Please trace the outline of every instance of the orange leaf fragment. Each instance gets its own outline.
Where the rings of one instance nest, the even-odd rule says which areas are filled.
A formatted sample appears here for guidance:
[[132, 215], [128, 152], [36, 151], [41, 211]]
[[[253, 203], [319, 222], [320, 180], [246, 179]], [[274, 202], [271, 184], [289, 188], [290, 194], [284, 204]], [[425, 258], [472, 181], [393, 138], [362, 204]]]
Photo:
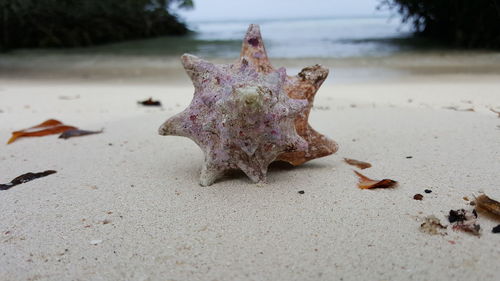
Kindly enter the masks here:
[[397, 181], [396, 181], [389, 179], [375, 180], [371, 179], [356, 171], [353, 172], [359, 177], [358, 187], [362, 189], [366, 189], [385, 188], [389, 188], [394, 187], [397, 185]]
[[18, 131], [12, 132], [12, 137], [8, 140], [7, 145], [22, 137], [37, 137], [49, 135], [62, 133], [68, 130], [78, 129], [76, 127], [65, 125], [61, 122], [57, 120], [53, 119], [49, 119], [35, 126], [25, 129]]
[[360, 169], [364, 169], [372, 167], [372, 165], [370, 163], [357, 160], [354, 159], [344, 158], [344, 160], [347, 164], [355, 166], [359, 168]]

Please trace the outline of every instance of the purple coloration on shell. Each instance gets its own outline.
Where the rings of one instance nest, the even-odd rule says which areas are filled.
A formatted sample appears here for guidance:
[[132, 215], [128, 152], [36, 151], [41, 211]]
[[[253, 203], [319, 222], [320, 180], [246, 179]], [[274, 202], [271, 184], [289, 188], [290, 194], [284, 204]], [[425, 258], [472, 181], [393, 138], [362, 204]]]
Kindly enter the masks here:
[[174, 135], [188, 137], [198, 144], [205, 154], [205, 159], [200, 178], [200, 184], [204, 186], [210, 185], [227, 171], [233, 169], [240, 169], [254, 182], [265, 181], [268, 165], [284, 152], [303, 151], [308, 150], [308, 143], [297, 134], [294, 120], [305, 113], [308, 105], [307, 100], [297, 100], [289, 98], [284, 89], [286, 78], [286, 70], [282, 68], [265, 73], [258, 72], [248, 59], [244, 57], [236, 64], [226, 65], [215, 65], [191, 55], [182, 55], [182, 62], [195, 87], [194, 97], [188, 108], [166, 121], [159, 129], [160, 135]]
[[258, 46], [259, 42], [258, 38], [249, 38], [247, 42], [254, 47]]

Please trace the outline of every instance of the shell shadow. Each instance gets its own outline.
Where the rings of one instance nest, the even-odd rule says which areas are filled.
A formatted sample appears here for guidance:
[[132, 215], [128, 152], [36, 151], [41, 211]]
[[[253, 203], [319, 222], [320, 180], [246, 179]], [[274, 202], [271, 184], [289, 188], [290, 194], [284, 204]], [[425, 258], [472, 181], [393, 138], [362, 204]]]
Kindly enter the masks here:
[[[309, 162], [298, 166], [294, 166], [288, 162], [280, 161], [274, 161], [269, 165], [268, 170], [268, 176], [275, 174], [285, 173], [289, 172], [293, 170], [307, 170], [312, 169], [321, 168], [325, 166], [325, 164], [313, 163]], [[254, 183], [247, 177], [243, 171], [234, 169], [236, 170], [231, 170], [226, 173], [223, 177], [217, 180], [214, 184], [235, 180], [241, 180], [245, 181], [250, 184]]]

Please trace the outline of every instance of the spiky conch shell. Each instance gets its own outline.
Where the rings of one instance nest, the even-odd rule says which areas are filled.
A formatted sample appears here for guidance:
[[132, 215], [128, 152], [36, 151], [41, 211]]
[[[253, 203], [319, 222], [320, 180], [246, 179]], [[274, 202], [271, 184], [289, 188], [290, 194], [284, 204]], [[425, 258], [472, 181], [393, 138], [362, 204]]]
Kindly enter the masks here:
[[299, 165], [309, 160], [334, 153], [338, 148], [337, 144], [312, 129], [308, 123], [308, 117], [315, 94], [328, 75], [328, 70], [318, 65], [304, 68], [296, 77], [287, 76], [284, 68], [275, 70], [268, 61], [258, 25], [250, 25], [244, 40], [240, 60], [233, 65], [215, 65], [191, 55], [182, 55], [182, 62], [195, 87], [194, 98], [187, 109], [171, 118], [161, 126], [159, 131], [161, 135], [176, 135], [188, 137], [195, 141], [205, 153], [205, 159], [200, 178], [200, 185], [210, 185], [228, 170], [240, 169], [255, 182], [265, 181], [268, 165], [275, 160], [285, 161], [295, 165]]
[[163, 135], [175, 135], [188, 137], [197, 143], [204, 152], [205, 162], [199, 179], [202, 186], [210, 185], [227, 171], [233, 169], [240, 169], [254, 182], [265, 181], [268, 165], [284, 152], [291, 151], [306, 151], [308, 146], [306, 141], [296, 133], [294, 119], [306, 111], [307, 101], [290, 99], [283, 90], [286, 77], [285, 68], [265, 73], [257, 72], [246, 58], [242, 58], [238, 63], [230, 65], [215, 65], [191, 55], [182, 55], [182, 62], [195, 87], [194, 97], [187, 109], [171, 118], [161, 126], [159, 132]]

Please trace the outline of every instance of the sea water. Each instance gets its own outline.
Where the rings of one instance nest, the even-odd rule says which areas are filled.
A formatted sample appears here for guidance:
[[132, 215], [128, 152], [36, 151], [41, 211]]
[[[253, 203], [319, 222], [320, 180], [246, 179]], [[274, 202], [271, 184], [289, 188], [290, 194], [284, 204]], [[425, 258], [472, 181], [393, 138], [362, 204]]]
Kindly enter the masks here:
[[398, 18], [390, 18], [389, 16], [382, 17], [354, 17], [303, 19], [222, 21], [193, 22], [188, 25], [196, 32], [194, 38], [200, 42], [194, 52], [201, 56], [234, 58], [240, 53], [239, 45], [250, 23], [259, 24], [268, 54], [275, 58], [336, 58], [374, 56], [384, 56], [393, 54], [404, 50], [402, 46], [397, 43], [399, 39], [410, 38], [412, 29], [407, 25], [401, 24]]

